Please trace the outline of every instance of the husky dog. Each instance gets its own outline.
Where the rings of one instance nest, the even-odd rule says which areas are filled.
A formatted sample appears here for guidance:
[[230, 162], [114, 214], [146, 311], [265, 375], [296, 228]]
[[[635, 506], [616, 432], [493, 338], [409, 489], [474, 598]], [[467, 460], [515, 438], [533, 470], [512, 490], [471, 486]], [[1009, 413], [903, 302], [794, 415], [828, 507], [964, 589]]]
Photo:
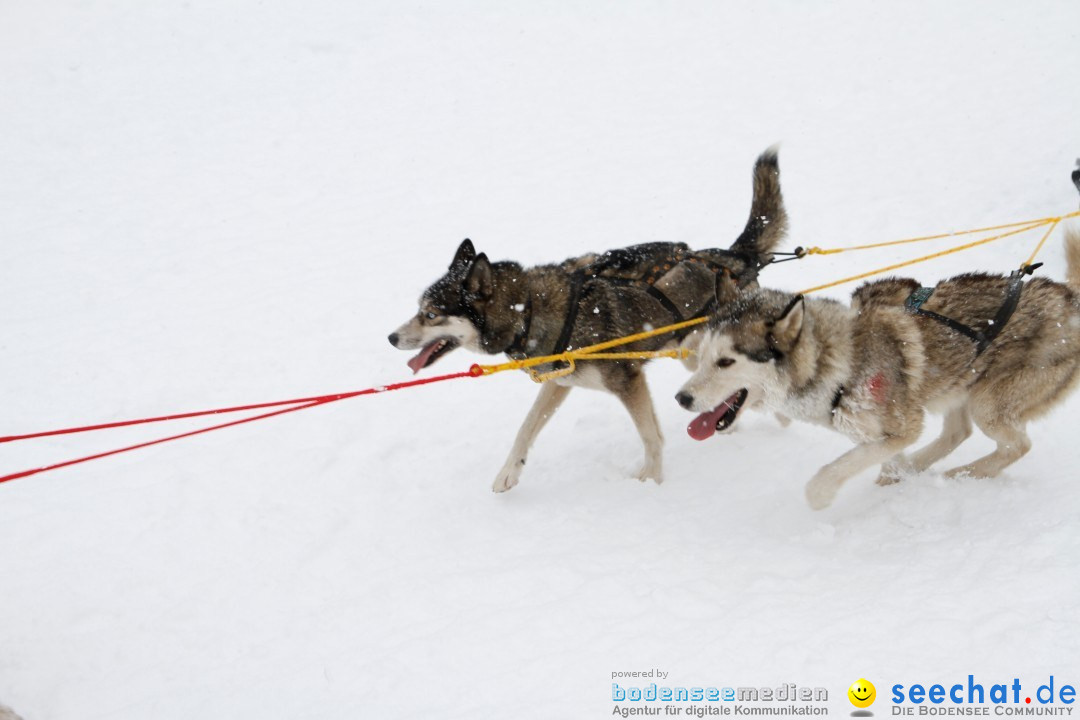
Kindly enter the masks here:
[[[1022, 270], [1010, 275], [966, 274], [942, 281], [933, 288], [922, 288], [912, 279], [887, 279], [862, 285], [853, 294], [852, 306], [760, 288], [741, 293], [729, 277], [718, 277], [717, 310], [699, 346], [699, 367], [675, 397], [684, 408], [702, 413], [689, 427], [692, 436], [708, 436], [702, 426], [730, 427], [742, 407], [758, 403], [790, 417], [836, 429], [858, 445], [817, 472], [806, 486], [806, 498], [813, 509], [828, 507], [844, 482], [866, 468], [885, 462], [878, 484], [894, 483], [905, 472], [922, 472], [957, 448], [971, 433], [972, 421], [998, 445], [993, 452], [969, 464], [949, 470], [947, 476], [993, 477], [1030, 449], [1025, 423], [1048, 412], [1074, 388], [1080, 372], [1080, 229], [1066, 229], [1067, 285], [1038, 277], [1025, 282]], [[901, 452], [920, 437], [925, 410], [945, 413], [942, 436], [907, 458]]]
[[[713, 307], [717, 272], [727, 271], [741, 288], [754, 285], [759, 270], [772, 260], [771, 252], [785, 235], [787, 220], [781, 194], [776, 150], [771, 148], [758, 158], [753, 172], [753, 197], [749, 223], [730, 249], [691, 250], [686, 244], [657, 242], [572, 258], [558, 264], [525, 268], [514, 262], [492, 262], [466, 239], [458, 248], [446, 274], [422, 293], [417, 314], [388, 336], [391, 344], [398, 349], [421, 351], [407, 363], [417, 373], [459, 347], [519, 359], [563, 352], [707, 314]], [[514, 442], [506, 462], [492, 485], [498, 493], [516, 486], [532, 442], [575, 385], [614, 393], [628, 410], [645, 447], [645, 460], [637, 477], [662, 482], [662, 437], [643, 372], [643, 361], [578, 361], [572, 372], [544, 383]], [[617, 350], [657, 350], [700, 337], [686, 330], [625, 345]], [[553, 370], [551, 364], [539, 367], [540, 372]]]

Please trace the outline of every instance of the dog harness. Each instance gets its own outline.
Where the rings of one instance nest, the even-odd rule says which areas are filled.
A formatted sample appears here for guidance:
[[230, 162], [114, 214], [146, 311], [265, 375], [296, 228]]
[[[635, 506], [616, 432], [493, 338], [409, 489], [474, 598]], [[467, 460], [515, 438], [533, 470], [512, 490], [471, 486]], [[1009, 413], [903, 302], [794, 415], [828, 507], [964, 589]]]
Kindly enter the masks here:
[[[710, 298], [702, 308], [690, 318], [684, 317], [677, 305], [653, 283], [681, 262], [692, 262], [702, 264], [715, 274], [731, 269], [709, 259], [692, 256], [679, 249], [663, 260], [655, 263], [648, 274], [642, 278], [621, 277], [601, 274], [607, 271], [615, 271], [636, 259], [625, 251], [611, 251], [589, 266], [572, 272], [568, 289], [567, 309], [561, 331], [551, 354], [559, 354], [567, 350], [580, 308], [580, 302], [586, 281], [601, 281], [621, 286], [643, 286], [644, 291], [666, 309], [675, 323], [706, 316], [715, 308], [715, 297]], [[506, 353], [527, 355], [527, 344], [532, 318], [532, 299], [531, 294], [525, 303], [523, 328], [515, 337]], [[738, 276], [732, 273], [737, 281]]]
[[[982, 354], [1001, 333], [1017, 308], [1023, 288], [1025, 276], [1030, 275], [1043, 264], [1036, 263], [1012, 272], [1009, 277], [1004, 301], [986, 330], [977, 330], [954, 319], [923, 308], [922, 305], [929, 300], [935, 289], [934, 287], [920, 287], [907, 297], [904, 304], [906, 310], [912, 314], [928, 318], [943, 324], [950, 329], [968, 337], [975, 343], [976, 357]], [[835, 415], [846, 393], [846, 387], [842, 383], [837, 387], [831, 402], [831, 414]]]
[[1003, 330], [1017, 308], [1023, 288], [1025, 276], [1032, 274], [1043, 263], [1035, 263], [1014, 271], [1010, 274], [1003, 303], [985, 330], [978, 330], [953, 319], [921, 307], [933, 295], [934, 287], [921, 287], [911, 293], [905, 301], [905, 309], [912, 314], [928, 318], [943, 324], [952, 330], [968, 337], [975, 343], [976, 356], [981, 355]]

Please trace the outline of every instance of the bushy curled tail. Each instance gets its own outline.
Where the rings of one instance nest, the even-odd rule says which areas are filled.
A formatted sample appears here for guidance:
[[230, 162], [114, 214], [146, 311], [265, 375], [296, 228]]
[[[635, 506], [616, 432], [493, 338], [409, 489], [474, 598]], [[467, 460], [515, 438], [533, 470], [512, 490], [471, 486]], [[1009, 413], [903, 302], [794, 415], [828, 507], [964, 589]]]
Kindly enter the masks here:
[[1067, 284], [1075, 290], [1080, 291], [1080, 224], [1074, 221], [1065, 225], [1064, 229], [1067, 266]]
[[732, 246], [732, 250], [740, 251], [759, 258], [767, 255], [777, 248], [786, 235], [788, 224], [788, 217], [784, 206], [780, 183], [777, 145], [768, 149], [759, 156], [755, 164], [753, 174], [753, 196], [750, 216], [743, 232]]

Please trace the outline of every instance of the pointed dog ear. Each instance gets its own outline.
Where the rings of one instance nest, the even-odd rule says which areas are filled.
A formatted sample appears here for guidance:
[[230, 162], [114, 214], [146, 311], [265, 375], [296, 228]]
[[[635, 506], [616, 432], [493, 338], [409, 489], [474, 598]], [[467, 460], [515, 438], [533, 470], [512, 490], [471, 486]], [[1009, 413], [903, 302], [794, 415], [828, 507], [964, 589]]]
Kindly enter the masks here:
[[783, 353], [788, 353], [792, 350], [802, 331], [804, 319], [804, 300], [802, 295], [796, 295], [784, 310], [780, 316], [771, 322], [771, 329], [768, 337], [770, 346]]
[[459, 267], [463, 268], [476, 258], [476, 253], [473, 245], [470, 239], [466, 238], [459, 246], [450, 265], [451, 270]]
[[483, 300], [490, 298], [493, 292], [493, 270], [491, 264], [484, 253], [480, 253], [475, 258], [468, 272], [465, 282], [465, 288], [466, 292]]
[[726, 268], [722, 272], [716, 275], [716, 281], [715, 290], [716, 302], [718, 307], [734, 301], [738, 294], [738, 288], [730, 272]]

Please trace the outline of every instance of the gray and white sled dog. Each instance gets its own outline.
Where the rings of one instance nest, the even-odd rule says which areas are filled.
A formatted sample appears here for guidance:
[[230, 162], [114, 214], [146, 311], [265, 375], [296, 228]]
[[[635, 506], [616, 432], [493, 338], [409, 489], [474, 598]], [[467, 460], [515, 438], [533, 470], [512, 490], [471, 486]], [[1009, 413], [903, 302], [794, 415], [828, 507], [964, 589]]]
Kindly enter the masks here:
[[[418, 313], [388, 336], [394, 348], [420, 351], [407, 364], [417, 373], [460, 346], [487, 354], [504, 354], [515, 359], [554, 354], [708, 314], [713, 308], [717, 272], [727, 271], [739, 287], [754, 287], [759, 270], [772, 260], [771, 252], [783, 238], [788, 224], [780, 189], [777, 152], [770, 148], [757, 159], [754, 169], [752, 207], [745, 229], [728, 249], [693, 250], [683, 243], [656, 242], [575, 257], [556, 264], [526, 268], [515, 262], [492, 262], [467, 239], [460, 244], [446, 273], [421, 294]], [[516, 485], [534, 439], [574, 386], [612, 392], [628, 410], [645, 448], [645, 460], [637, 477], [662, 482], [662, 437], [643, 372], [643, 361], [579, 361], [571, 374], [545, 382], [519, 430], [508, 457], [492, 486], [499, 493]], [[625, 345], [617, 350], [653, 350], [693, 343], [699, 335], [686, 330]], [[537, 368], [540, 373], [554, 369], [551, 364]]]
[[[972, 433], [972, 422], [998, 445], [991, 454], [946, 472], [947, 476], [993, 477], [1027, 453], [1031, 445], [1024, 426], [1049, 411], [1076, 386], [1080, 361], [1080, 228], [1066, 228], [1067, 283], [1037, 277], [1027, 280], [1020, 270], [1010, 276], [970, 273], [947, 279], [928, 289], [909, 279], [889, 279], [863, 284], [853, 294], [851, 305], [760, 288], [741, 291], [730, 278], [718, 277], [717, 308], [699, 345], [699, 366], [675, 397], [684, 408], [701, 413], [690, 425], [690, 435], [702, 438], [731, 426], [742, 407], [760, 405], [789, 417], [833, 428], [858, 445], [818, 471], [804, 488], [812, 509], [828, 507], [845, 481], [861, 471], [884, 462], [878, 484], [894, 483], [905, 472], [922, 472], [951, 453]], [[945, 414], [942, 436], [907, 457], [902, 452], [920, 437], [925, 410]]]

